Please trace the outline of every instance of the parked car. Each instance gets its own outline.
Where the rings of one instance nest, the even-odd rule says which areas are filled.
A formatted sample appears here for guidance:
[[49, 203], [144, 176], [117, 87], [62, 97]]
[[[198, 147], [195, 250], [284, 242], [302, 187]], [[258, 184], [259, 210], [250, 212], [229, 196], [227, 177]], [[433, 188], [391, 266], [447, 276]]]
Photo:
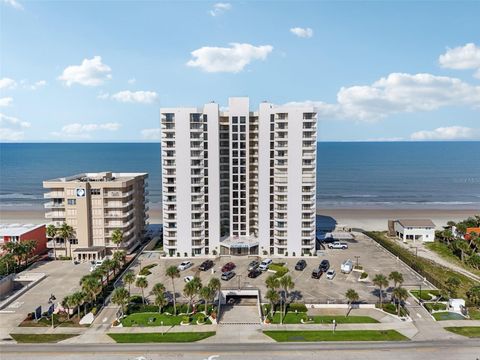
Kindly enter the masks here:
[[100, 260], [95, 260], [91, 261], [92, 266], [90, 268], [90, 272], [92, 272], [94, 271], [102, 265], [104, 261], [104, 259], [98, 259]]
[[192, 265], [193, 267], [193, 263], [189, 261], [185, 261], [183, 262], [177, 267], [179, 271], [185, 270], [191, 267]]
[[348, 244], [345, 242], [334, 242], [329, 244], [328, 243], [328, 248], [331, 249], [340, 249], [344, 250], [348, 248]]
[[305, 260], [300, 260], [296, 263], [295, 267], [295, 270], [300, 271], [302, 271], [306, 268], [307, 264]]
[[269, 266], [272, 262], [272, 260], [270, 259], [266, 259], [264, 260], [263, 260], [259, 266], [259, 268], [261, 271], [265, 271], [268, 270]]
[[329, 269], [326, 273], [326, 278], [329, 280], [333, 280], [333, 279], [336, 275], [336, 273], [334, 269]]
[[345, 261], [341, 264], [341, 272], [344, 273], [350, 273], [353, 269], [353, 264], [352, 260], [349, 259]]
[[212, 260], [206, 260], [199, 266], [199, 270], [204, 271], [206, 271], [213, 267], [214, 264]]
[[190, 276], [192, 275], [184, 277], [184, 282], [187, 283], [193, 280], [194, 278], [194, 276]]
[[252, 271], [252, 270], [257, 268], [260, 264], [258, 261], [253, 261], [249, 263], [248, 267], [248, 271]]
[[322, 260], [320, 264], [320, 268], [321, 268], [323, 272], [325, 272], [330, 268], [330, 264], [328, 260], [324, 259], [325, 260]]
[[251, 270], [250, 270], [248, 274], [248, 277], [251, 278], [255, 278], [262, 274], [262, 271], [260, 269], [256, 268], [255, 268]]
[[316, 279], [320, 279], [321, 275], [322, 277], [323, 271], [319, 268], [315, 268], [317, 269], [314, 269], [311, 275], [312, 278]]
[[235, 272], [231, 271], [226, 271], [228, 272], [223, 272], [221, 276], [221, 279], [227, 281], [234, 277], [235, 276]]
[[221, 272], [223, 273], [228, 272], [234, 269], [236, 266], [233, 262], [229, 262], [227, 263], [221, 268]]

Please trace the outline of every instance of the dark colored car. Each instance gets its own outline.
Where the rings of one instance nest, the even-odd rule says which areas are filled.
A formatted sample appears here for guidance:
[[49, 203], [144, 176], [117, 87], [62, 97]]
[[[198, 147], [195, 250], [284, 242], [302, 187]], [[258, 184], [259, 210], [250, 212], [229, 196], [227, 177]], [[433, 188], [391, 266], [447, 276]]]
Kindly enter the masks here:
[[320, 264], [320, 269], [324, 272], [325, 272], [330, 268], [330, 264], [328, 260], [322, 260]]
[[260, 262], [258, 261], [253, 261], [249, 263], [248, 267], [248, 271], [250, 271], [256, 268], [260, 265]]
[[222, 273], [227, 272], [232, 270], [237, 266], [232, 262], [230, 262], [226, 264], [221, 268], [221, 271]]
[[248, 277], [251, 278], [255, 278], [262, 274], [262, 271], [257, 268], [255, 268], [250, 271], [249, 270]]
[[228, 272], [224, 272], [221, 276], [221, 279], [227, 281], [234, 277], [235, 276], [235, 272], [231, 271], [226, 271]]
[[199, 270], [204, 271], [206, 271], [212, 268], [214, 264], [212, 260], [206, 260], [199, 266]]
[[322, 277], [323, 272], [320, 268], [316, 268], [318, 269], [315, 269], [312, 273], [311, 277], [315, 279], [320, 279], [321, 275]]
[[295, 268], [295, 270], [302, 271], [304, 270], [307, 265], [306, 261], [304, 260], [300, 260], [296, 263]]

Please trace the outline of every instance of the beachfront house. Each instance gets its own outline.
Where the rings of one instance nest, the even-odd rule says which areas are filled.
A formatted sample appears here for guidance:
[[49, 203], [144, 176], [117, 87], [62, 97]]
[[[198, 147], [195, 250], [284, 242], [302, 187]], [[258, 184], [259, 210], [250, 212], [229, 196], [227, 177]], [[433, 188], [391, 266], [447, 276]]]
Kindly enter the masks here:
[[410, 240], [414, 242], [418, 241], [425, 242], [433, 242], [435, 238], [435, 224], [429, 219], [401, 219], [397, 220], [393, 220], [393, 228], [395, 236], [405, 242], [408, 240]]

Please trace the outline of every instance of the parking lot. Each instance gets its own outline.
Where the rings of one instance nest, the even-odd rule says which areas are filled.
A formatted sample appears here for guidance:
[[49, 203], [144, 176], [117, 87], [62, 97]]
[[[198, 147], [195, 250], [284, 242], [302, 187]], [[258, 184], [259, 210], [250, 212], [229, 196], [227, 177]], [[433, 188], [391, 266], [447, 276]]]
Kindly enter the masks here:
[[48, 301], [51, 294], [55, 295], [56, 299], [55, 303], [61, 302], [65, 296], [70, 294], [80, 288], [79, 282], [82, 276], [89, 273], [90, 264], [86, 263], [75, 265], [70, 261], [40, 261], [31, 266], [27, 272], [32, 273], [43, 273], [47, 276], [33, 287], [27, 291], [1, 311], [1, 328], [6, 331], [10, 328], [16, 327], [21, 322], [25, 319], [28, 313], [34, 311], [38, 306], [42, 306], [42, 311], [48, 310]]
[[[376, 274], [381, 273], [388, 277], [389, 273], [393, 271], [398, 271], [402, 273], [404, 278], [404, 286], [418, 288], [421, 283], [423, 288], [428, 288], [428, 284], [424, 283], [423, 279], [372, 240], [362, 234], [356, 233], [354, 240], [347, 241], [349, 248], [345, 250], [337, 249], [324, 249], [319, 256], [303, 257], [307, 263], [307, 267], [302, 271], [293, 270], [299, 258], [281, 258], [271, 257], [274, 263], [285, 262], [296, 286], [291, 292], [291, 296], [297, 301], [308, 303], [329, 303], [345, 301], [345, 292], [351, 288], [358, 292], [361, 302], [374, 302], [378, 300], [378, 291], [371, 281]], [[154, 263], [159, 264], [149, 270], [153, 273], [147, 276], [149, 285], [144, 294], [148, 294], [155, 283], [160, 282], [164, 284], [167, 290], [171, 291], [171, 279], [165, 276], [165, 269], [172, 265], [178, 266], [183, 260], [190, 260], [194, 266], [180, 272], [180, 278], [175, 279], [175, 285], [177, 297], [181, 298], [186, 276], [198, 276], [205, 285], [211, 277], [221, 278], [221, 267], [228, 262], [234, 262], [236, 276], [228, 281], [221, 281], [223, 288], [254, 287], [259, 288], [262, 296], [266, 294], [265, 280], [270, 273], [266, 271], [254, 279], [248, 278], [248, 264], [253, 260], [261, 261], [264, 257], [244, 256], [246, 257], [224, 256], [215, 258], [213, 270], [201, 271], [197, 268], [206, 259], [198, 257], [187, 259], [160, 257], [159, 253], [148, 252], [141, 255], [132, 269], [137, 273], [141, 267]], [[367, 281], [358, 281], [360, 273], [354, 271], [348, 274], [340, 273], [340, 266], [343, 261], [351, 259], [355, 265], [357, 260], [355, 256], [358, 256], [358, 262], [369, 275]], [[312, 270], [316, 268], [324, 258], [330, 261], [330, 268], [336, 269], [336, 277], [332, 280], [327, 280], [324, 273], [319, 280], [311, 278]], [[132, 287], [132, 293], [141, 294], [140, 289]]]

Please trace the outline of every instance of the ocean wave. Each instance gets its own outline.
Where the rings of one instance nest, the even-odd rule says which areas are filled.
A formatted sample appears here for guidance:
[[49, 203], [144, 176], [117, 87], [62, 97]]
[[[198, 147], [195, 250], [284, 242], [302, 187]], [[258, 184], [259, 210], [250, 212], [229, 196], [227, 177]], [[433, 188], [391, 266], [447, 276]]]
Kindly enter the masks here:
[[35, 200], [42, 199], [42, 196], [38, 195], [29, 194], [17, 193], [13, 193], [11, 194], [0, 194], [0, 200], [3, 199], [30, 199]]

